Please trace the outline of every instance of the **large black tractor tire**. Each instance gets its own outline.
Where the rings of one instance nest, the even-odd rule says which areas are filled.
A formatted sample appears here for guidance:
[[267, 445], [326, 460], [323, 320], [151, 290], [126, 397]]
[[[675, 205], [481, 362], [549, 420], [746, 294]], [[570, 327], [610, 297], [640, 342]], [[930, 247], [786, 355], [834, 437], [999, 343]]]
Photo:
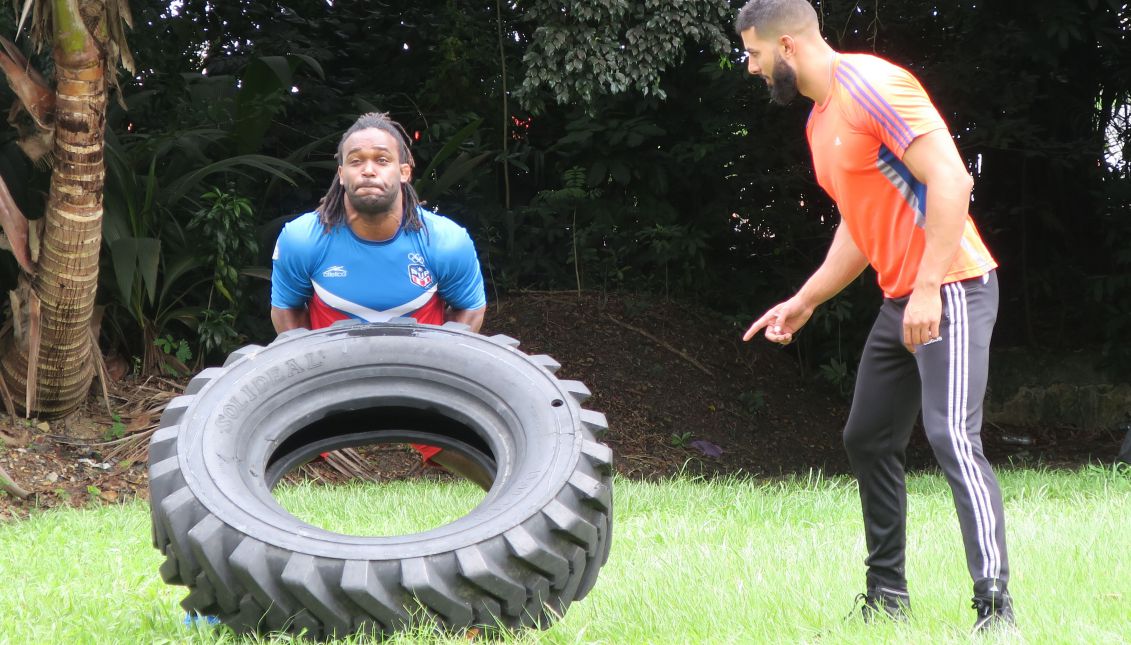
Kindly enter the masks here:
[[[487, 338], [450, 323], [440, 328], [398, 318], [385, 324], [339, 324], [325, 330], [286, 332], [267, 347], [249, 346], [233, 353], [223, 367], [203, 370], [167, 408], [150, 444], [149, 471], [154, 544], [166, 557], [159, 571], [167, 583], [189, 587], [182, 605], [189, 612], [215, 616], [239, 632], [285, 631], [320, 638], [362, 631], [388, 633], [425, 623], [447, 631], [470, 627], [545, 627], [591, 589], [611, 546], [612, 454], [598, 439], [608, 429], [604, 415], [579, 407], [590, 394], [582, 383], [554, 378], [558, 363], [546, 356], [526, 355], [505, 335]], [[494, 482], [481, 503], [460, 520], [425, 532], [397, 537], [350, 536], [328, 531], [296, 519], [279, 505], [270, 491], [287, 470], [322, 452], [376, 441], [415, 441], [458, 451], [494, 471]]]

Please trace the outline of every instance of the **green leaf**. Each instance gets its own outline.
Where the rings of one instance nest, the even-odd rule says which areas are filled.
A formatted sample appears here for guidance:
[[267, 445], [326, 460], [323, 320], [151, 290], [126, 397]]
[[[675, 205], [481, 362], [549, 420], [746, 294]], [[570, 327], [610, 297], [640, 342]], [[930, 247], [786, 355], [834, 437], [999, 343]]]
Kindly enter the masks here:
[[245, 88], [249, 76], [257, 76], [269, 71], [275, 75], [270, 80], [257, 78], [249, 79], [271, 85], [272, 80], [277, 87], [290, 87], [293, 82], [293, 69], [291, 63], [286, 56], [279, 56], [263, 56], [253, 59], [248, 65], [244, 72]]
[[179, 322], [195, 332], [199, 324], [205, 308], [200, 306], [189, 306], [172, 310], [159, 317], [155, 322], [159, 329], [164, 329], [170, 322], [175, 321]]
[[570, 133], [559, 139], [556, 145], [571, 144], [587, 144], [593, 136], [593, 133], [589, 131], [576, 131]]
[[169, 206], [178, 202], [190, 192], [195, 192], [198, 185], [211, 175], [222, 172], [238, 172], [239, 169], [248, 168], [262, 171], [279, 178], [292, 185], [297, 185], [291, 176], [296, 175], [308, 180], [310, 176], [295, 164], [270, 156], [254, 154], [247, 154], [228, 158], [215, 162], [181, 177], [170, 186], [165, 204]]
[[421, 199], [435, 198], [445, 194], [447, 190], [460, 181], [492, 154], [490, 152], [484, 152], [474, 156], [470, 156], [462, 152], [459, 157], [445, 169], [443, 173], [432, 183], [426, 183], [423, 189], [419, 191]]
[[182, 338], [176, 349], [175, 355], [177, 359], [183, 363], [189, 361], [192, 357], [192, 351], [190, 346]]
[[240, 270], [240, 275], [271, 281], [271, 269], [267, 267], [245, 267]]
[[338, 132], [331, 132], [307, 144], [298, 148], [286, 157], [286, 161], [298, 165], [301, 161], [305, 159], [315, 150], [329, 141], [334, 140], [342, 135]]
[[298, 66], [296, 60], [304, 63], [309, 66], [319, 79], [325, 79], [325, 73], [322, 67], [318, 61], [312, 57], [304, 54], [289, 54], [286, 56], [290, 59], [292, 72], [297, 70]]
[[115, 240], [109, 244], [111, 258], [118, 284], [125, 302], [131, 301], [131, 296], [135, 283], [140, 279], [145, 286], [150, 302], [154, 302], [160, 259], [160, 240], [153, 238], [142, 238], [126, 237]]
[[482, 118], [477, 118], [466, 125], [454, 134], [451, 138], [431, 160], [429, 164], [419, 176], [420, 179], [426, 181], [430, 179], [432, 173], [437, 167], [441, 163], [457, 151], [462, 144], [474, 134], [482, 123]]
[[158, 190], [158, 180], [156, 170], [157, 157], [156, 156], [151, 159], [150, 164], [146, 178], [145, 189], [145, 196], [142, 206], [133, 223], [133, 231], [135, 236], [143, 235], [149, 231], [142, 230], [145, 223], [141, 221], [143, 214], [151, 212]]
[[606, 161], [602, 160], [598, 160], [591, 166], [588, 177], [588, 187], [593, 188], [604, 183], [608, 174], [608, 166]]
[[634, 132], [645, 137], [653, 137], [664, 136], [668, 132], [661, 127], [653, 123], [642, 123], [634, 128]]
[[121, 238], [111, 242], [109, 246], [111, 259], [118, 285], [122, 295], [123, 302], [130, 302], [132, 290], [137, 271], [137, 246], [135, 238]]
[[105, 148], [106, 176], [102, 230], [104, 243], [108, 244], [112, 241], [132, 235], [132, 228], [130, 224], [136, 210], [135, 197], [139, 192], [136, 183], [136, 176], [120, 148], [108, 141]]
[[251, 153], [260, 149], [264, 137], [274, 118], [283, 108], [282, 98], [293, 85], [293, 74], [291, 62], [285, 56], [260, 56], [252, 59], [241, 72], [240, 87], [236, 99], [237, 111], [235, 133], [238, 151], [242, 153]]
[[136, 238], [137, 248], [137, 259], [143, 281], [151, 304], [154, 302], [156, 291], [160, 261], [161, 241], [155, 238]]
[[611, 164], [611, 170], [615, 181], [623, 186], [627, 186], [631, 179], [631, 171], [627, 165], [620, 161], [616, 161]]
[[163, 277], [163, 281], [160, 298], [161, 303], [165, 301], [171, 288], [175, 285], [180, 278], [194, 269], [200, 267], [200, 259], [194, 255], [185, 255], [177, 258], [167, 265]]
[[233, 303], [236, 301], [228, 289], [224, 286], [223, 281], [219, 280], [215, 280], [213, 284], [216, 289], [228, 302]]

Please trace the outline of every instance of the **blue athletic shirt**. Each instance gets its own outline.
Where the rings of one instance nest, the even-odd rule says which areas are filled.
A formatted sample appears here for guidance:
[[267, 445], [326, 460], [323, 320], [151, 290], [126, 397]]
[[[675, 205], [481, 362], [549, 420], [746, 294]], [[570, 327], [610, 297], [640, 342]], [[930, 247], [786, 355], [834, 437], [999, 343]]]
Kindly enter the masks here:
[[411, 231], [401, 228], [393, 238], [380, 242], [364, 240], [356, 235], [348, 225], [339, 225], [326, 232], [317, 212], [306, 213], [287, 223], [279, 235], [273, 255], [271, 302], [273, 307], [286, 309], [309, 308], [312, 329], [317, 329], [348, 317], [377, 323], [401, 316], [411, 316], [424, 323], [443, 324], [445, 304], [459, 310], [476, 309], [486, 305], [486, 296], [480, 267], [472, 240], [464, 228], [448, 218], [420, 208], [424, 229]]

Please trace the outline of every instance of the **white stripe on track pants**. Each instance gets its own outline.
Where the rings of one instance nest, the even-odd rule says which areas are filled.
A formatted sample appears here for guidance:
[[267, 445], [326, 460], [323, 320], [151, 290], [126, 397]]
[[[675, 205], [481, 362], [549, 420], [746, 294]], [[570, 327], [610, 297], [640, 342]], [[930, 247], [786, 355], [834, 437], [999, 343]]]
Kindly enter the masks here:
[[844, 432], [844, 442], [860, 491], [868, 552], [866, 561], [868, 589], [880, 586], [905, 590], [906, 504], [905, 455], [916, 415], [922, 410], [923, 424], [933, 452], [952, 490], [972, 580], [991, 578], [1007, 581], [1008, 573], [1000, 487], [982, 451], [981, 433], [983, 402], [987, 381], [989, 346], [998, 306], [998, 285], [995, 271], [981, 277], [942, 286], [943, 317], [940, 330], [941, 340], [920, 347], [911, 355], [902, 344], [902, 318], [908, 298], [886, 299], [870, 333], [859, 366], [851, 411]]

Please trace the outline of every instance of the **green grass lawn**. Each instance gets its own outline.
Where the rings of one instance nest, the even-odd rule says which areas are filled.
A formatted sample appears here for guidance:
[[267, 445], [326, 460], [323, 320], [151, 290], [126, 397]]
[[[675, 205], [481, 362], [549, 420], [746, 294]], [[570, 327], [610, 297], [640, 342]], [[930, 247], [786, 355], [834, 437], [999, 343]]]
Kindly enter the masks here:
[[[593, 591], [549, 631], [516, 635], [514, 642], [579, 643], [950, 643], [988, 642], [1112, 644], [1131, 642], [1131, 472], [1091, 467], [1078, 471], [1002, 470], [1014, 594], [1021, 631], [1015, 635], [973, 639], [967, 634], [974, 616], [957, 522], [947, 485], [938, 475], [917, 475], [910, 480], [909, 577], [914, 616], [907, 624], [844, 622], [862, 588], [864, 547], [855, 484], [848, 479], [800, 478], [782, 482], [681, 480], [660, 484], [617, 480], [613, 552]], [[133, 503], [85, 510], [52, 511], [0, 526], [0, 643], [46, 643], [291, 642], [288, 638], [236, 639], [223, 630], [184, 627], [178, 603], [185, 590], [164, 585], [157, 574], [160, 556], [151, 546], [147, 505]], [[470, 486], [418, 483], [394, 490], [358, 487], [336, 490], [313, 486], [296, 486], [280, 492], [280, 499], [294, 513], [328, 528], [371, 534], [395, 534], [435, 525], [459, 516], [483, 494]], [[418, 631], [386, 642], [444, 641]], [[402, 508], [432, 508], [437, 515], [403, 513]]]

